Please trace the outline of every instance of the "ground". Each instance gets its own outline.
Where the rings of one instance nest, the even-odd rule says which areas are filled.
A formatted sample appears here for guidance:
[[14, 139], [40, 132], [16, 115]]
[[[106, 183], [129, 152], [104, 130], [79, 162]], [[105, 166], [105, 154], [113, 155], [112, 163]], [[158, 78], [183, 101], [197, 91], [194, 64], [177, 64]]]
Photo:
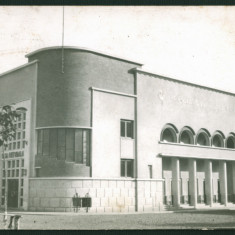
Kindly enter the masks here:
[[[196, 210], [190, 211], [168, 213], [140, 213], [126, 214], [107, 214], [71, 213], [53, 213], [43, 214], [25, 213], [17, 212], [17, 214], [22, 214], [23, 217], [20, 223], [20, 229], [49, 230], [51, 229], [56, 230], [68, 229], [73, 230], [96, 230], [103, 229], [101, 230], [124, 229], [222, 229], [228, 228], [233, 229], [235, 228], [235, 210]], [[3, 229], [3, 223], [1, 218], [0, 225]]]

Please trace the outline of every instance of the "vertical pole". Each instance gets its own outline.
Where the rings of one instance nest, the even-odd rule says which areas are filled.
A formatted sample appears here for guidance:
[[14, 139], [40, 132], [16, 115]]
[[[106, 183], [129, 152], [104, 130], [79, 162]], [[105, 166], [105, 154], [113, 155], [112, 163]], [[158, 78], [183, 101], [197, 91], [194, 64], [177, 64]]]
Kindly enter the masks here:
[[64, 73], [64, 6], [63, 4], [63, 8], [62, 23], [62, 54], [61, 69], [61, 73]]
[[5, 185], [4, 200], [4, 216], [3, 220], [4, 224], [4, 229], [7, 229], [7, 204], [8, 188], [7, 174], [6, 161], [5, 154], [5, 149], [4, 149], [5, 147], [3, 143], [2, 147], [2, 151], [3, 157], [4, 167], [3, 169], [5, 173]]

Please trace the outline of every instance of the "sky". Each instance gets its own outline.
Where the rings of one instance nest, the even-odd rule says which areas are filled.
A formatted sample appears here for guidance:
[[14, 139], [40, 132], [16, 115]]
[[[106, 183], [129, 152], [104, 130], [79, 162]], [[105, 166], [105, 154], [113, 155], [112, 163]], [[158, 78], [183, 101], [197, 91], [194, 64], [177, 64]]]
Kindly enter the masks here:
[[[186, 7], [152, 6], [120, 7], [108, 6], [65, 6], [64, 41], [64, 46], [72, 46], [85, 47], [144, 63], [143, 69], [162, 75], [235, 93], [235, 6], [208, 6]], [[24, 55], [42, 47], [62, 46], [62, 6], [0, 6], [0, 73], [4, 72], [28, 62]]]

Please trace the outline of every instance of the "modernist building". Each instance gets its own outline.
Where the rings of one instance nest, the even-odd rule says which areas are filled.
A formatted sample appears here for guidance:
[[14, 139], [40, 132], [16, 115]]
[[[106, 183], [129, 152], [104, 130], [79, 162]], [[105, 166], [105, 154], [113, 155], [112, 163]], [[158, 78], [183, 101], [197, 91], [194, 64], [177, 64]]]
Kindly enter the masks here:
[[212, 207], [219, 205], [228, 206], [235, 202], [235, 94], [181, 81], [151, 73], [142, 69], [140, 63], [87, 49], [71, 47], [65, 47], [63, 62], [61, 57], [62, 47], [42, 48], [25, 56], [29, 63], [0, 75], [0, 105], [13, 104], [17, 107], [25, 107], [27, 110], [16, 123], [18, 129], [15, 137], [9, 144], [9, 148], [5, 153], [7, 170], [3, 171], [3, 161], [1, 161], [1, 196], [3, 206], [5, 189], [4, 178], [7, 174], [9, 187], [8, 206], [33, 211], [72, 211], [72, 197], [76, 191], [81, 198], [88, 192], [92, 199], [91, 212], [110, 212], [155, 211], [164, 210], [168, 204], [177, 208], [186, 205], [194, 207], [201, 205]]

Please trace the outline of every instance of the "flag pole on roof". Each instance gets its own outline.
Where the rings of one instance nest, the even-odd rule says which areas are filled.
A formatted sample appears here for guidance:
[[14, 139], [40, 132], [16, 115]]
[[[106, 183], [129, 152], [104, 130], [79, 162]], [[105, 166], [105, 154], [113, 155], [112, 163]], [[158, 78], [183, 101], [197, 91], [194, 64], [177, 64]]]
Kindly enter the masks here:
[[64, 73], [64, 6], [63, 4], [63, 8], [62, 21], [62, 51], [61, 66], [61, 73]]

